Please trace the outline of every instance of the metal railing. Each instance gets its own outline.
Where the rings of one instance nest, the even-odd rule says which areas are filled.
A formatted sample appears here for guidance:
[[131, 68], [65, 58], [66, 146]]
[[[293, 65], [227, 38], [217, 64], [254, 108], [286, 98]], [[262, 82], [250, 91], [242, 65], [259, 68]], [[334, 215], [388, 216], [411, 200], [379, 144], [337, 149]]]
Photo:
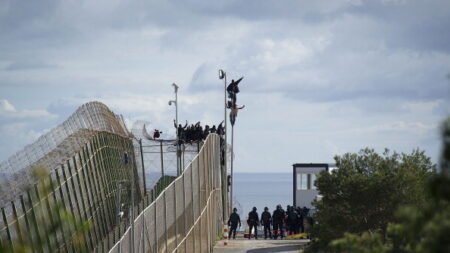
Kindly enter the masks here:
[[183, 173], [164, 190], [155, 201], [148, 206], [135, 218], [133, 223], [125, 232], [121, 239], [108, 251], [112, 253], [127, 252], [211, 252], [215, 241], [222, 228], [222, 177], [220, 161], [220, 141], [218, 135], [210, 134], [198, 154], [186, 168]]

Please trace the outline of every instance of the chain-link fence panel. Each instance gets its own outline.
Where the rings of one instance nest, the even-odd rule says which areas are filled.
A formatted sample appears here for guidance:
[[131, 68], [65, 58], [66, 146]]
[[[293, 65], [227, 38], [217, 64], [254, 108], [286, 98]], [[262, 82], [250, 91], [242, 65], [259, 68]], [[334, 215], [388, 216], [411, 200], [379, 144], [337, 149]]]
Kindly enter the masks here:
[[0, 206], [4, 206], [8, 202], [18, 198], [19, 195], [24, 193], [24, 189], [37, 182], [37, 180], [33, 175], [33, 169], [36, 167], [44, 167], [53, 170], [66, 160], [70, 158], [82, 148], [87, 141], [99, 131], [106, 131], [124, 137], [128, 137], [128, 132], [121, 116], [115, 114], [105, 105], [99, 102], [90, 102], [83, 105], [65, 121], [51, 130], [51, 131], [39, 137], [36, 141], [20, 150], [5, 161], [0, 163], [0, 171], [1, 175], [0, 180], [1, 185], [0, 190]]
[[222, 228], [222, 187], [220, 178], [221, 174], [220, 157], [214, 153], [220, 151], [218, 136], [212, 133], [207, 139], [199, 153], [176, 180], [164, 189], [158, 198], [141, 212], [134, 221], [133, 226], [109, 252], [117, 252], [118, 248], [124, 250], [128, 244], [124, 240], [130, 240], [130, 231], [134, 231], [133, 235], [134, 251], [145, 252], [211, 252], [214, 243]]
[[184, 238], [185, 234], [185, 225], [186, 227], [185, 220], [185, 201], [184, 186], [183, 184], [184, 180], [184, 175], [180, 176], [180, 180], [175, 180], [175, 184], [176, 208], [175, 213], [177, 227], [176, 236], [176, 241], [179, 242]]

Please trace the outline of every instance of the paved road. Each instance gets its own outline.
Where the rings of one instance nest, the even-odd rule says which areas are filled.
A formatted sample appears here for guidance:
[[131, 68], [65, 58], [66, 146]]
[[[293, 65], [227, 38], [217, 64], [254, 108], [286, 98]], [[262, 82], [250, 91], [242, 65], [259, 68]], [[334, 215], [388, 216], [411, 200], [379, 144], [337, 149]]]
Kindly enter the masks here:
[[213, 252], [216, 253], [269, 253], [275, 252], [278, 253], [284, 252], [289, 253], [294, 253], [302, 252], [303, 246], [310, 240], [269, 240], [259, 239], [257, 240], [253, 239], [249, 240], [242, 237], [240, 237], [235, 240], [228, 240], [228, 245], [224, 247], [224, 241], [222, 240], [217, 242]]

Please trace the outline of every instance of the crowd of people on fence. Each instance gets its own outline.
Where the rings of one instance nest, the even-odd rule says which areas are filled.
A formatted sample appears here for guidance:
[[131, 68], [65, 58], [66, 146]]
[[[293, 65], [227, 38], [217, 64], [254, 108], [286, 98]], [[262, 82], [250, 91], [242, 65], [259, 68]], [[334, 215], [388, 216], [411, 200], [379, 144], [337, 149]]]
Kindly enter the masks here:
[[183, 127], [182, 124], [176, 125], [174, 120], [174, 125], [177, 130], [179, 144], [192, 143], [197, 142], [205, 140], [209, 133], [215, 133], [222, 137], [226, 133], [222, 121], [218, 126], [214, 125], [211, 127], [208, 125], [202, 126], [200, 122], [198, 122], [195, 124], [191, 124], [189, 125], [187, 121]]
[[[262, 225], [264, 232], [264, 239], [270, 238], [271, 239], [284, 238], [288, 235], [303, 233], [306, 231], [306, 228], [312, 226], [314, 222], [309, 209], [306, 207], [300, 208], [302, 207], [287, 206], [286, 212], [281, 205], [277, 205], [275, 209], [271, 215], [268, 207], [264, 207], [264, 211], [259, 218], [256, 206], [249, 212], [247, 222], [249, 230], [248, 231], [248, 239], [252, 238], [252, 230], [255, 239], [258, 239], [258, 227]], [[228, 221], [228, 226], [230, 227], [229, 238], [235, 239], [238, 226], [241, 227], [241, 221], [236, 209], [235, 207]]]

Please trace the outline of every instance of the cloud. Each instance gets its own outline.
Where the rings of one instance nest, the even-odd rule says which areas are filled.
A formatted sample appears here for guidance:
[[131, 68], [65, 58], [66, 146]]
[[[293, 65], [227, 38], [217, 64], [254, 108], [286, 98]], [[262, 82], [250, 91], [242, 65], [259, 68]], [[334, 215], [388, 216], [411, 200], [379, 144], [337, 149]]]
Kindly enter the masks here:
[[0, 112], [14, 112], [16, 111], [15, 107], [7, 100], [3, 99], [1, 100], [0, 101]]
[[33, 69], [52, 68], [57, 67], [54, 65], [42, 62], [34, 61], [26, 61], [24, 62], [15, 62], [8, 65], [4, 68], [5, 70], [9, 71], [26, 70]]
[[[6, 0], [0, 2], [0, 95], [0, 124], [6, 129], [3, 144], [22, 138], [22, 132], [30, 142], [34, 135], [63, 121], [83, 103], [94, 100], [104, 101], [114, 112], [123, 114], [129, 127], [137, 120], [150, 121], [149, 127], [161, 128], [166, 133], [173, 133], [174, 108], [166, 103], [173, 98], [172, 82], [179, 85], [179, 116], [182, 121], [216, 124], [223, 119], [223, 80], [218, 79], [218, 69], [225, 69], [229, 81], [243, 76], [238, 102], [247, 106], [239, 115], [235, 131], [237, 154], [245, 154], [245, 159], [236, 155], [236, 168], [244, 170], [272, 170], [290, 162], [330, 161], [336, 152], [356, 151], [366, 146], [407, 151], [418, 146], [430, 151], [430, 155], [437, 158], [437, 123], [450, 111], [450, 90], [447, 76], [450, 72], [450, 37], [447, 32], [450, 22], [449, 1], [294, 1], [232, 1], [216, 2], [195, 0], [183, 1], [42, 1], [32, 4]], [[0, 155], [4, 157], [10, 152], [5, 148]], [[264, 157], [263, 161], [255, 161], [254, 157]]]
[[17, 110], [8, 100], [4, 99], [0, 99], [0, 120], [7, 118], [12, 119], [22, 119], [43, 118], [53, 118], [56, 116], [52, 114], [45, 110]]

